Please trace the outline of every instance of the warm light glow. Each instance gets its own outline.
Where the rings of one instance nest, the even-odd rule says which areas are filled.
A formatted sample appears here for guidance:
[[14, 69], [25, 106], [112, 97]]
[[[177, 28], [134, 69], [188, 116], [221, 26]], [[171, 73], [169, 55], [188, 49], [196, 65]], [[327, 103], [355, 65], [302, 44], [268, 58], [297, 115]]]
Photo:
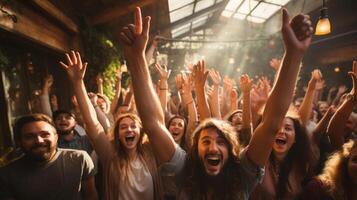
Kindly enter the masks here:
[[229, 64], [234, 64], [235, 63], [235, 59], [233, 58], [229, 58]]
[[339, 67], [335, 67], [334, 71], [337, 73], [340, 72], [340, 68]]
[[330, 22], [328, 18], [321, 18], [318, 22], [316, 28], [315, 35], [325, 35], [330, 33], [331, 31], [331, 27]]

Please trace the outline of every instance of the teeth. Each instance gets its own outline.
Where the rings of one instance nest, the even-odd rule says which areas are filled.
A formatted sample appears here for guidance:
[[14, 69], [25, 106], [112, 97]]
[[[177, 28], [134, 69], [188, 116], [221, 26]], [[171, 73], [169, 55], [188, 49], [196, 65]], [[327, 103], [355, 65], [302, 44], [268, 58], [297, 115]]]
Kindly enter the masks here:
[[207, 155], [207, 159], [214, 160], [220, 160], [220, 156], [218, 155], [209, 155], [208, 157]]

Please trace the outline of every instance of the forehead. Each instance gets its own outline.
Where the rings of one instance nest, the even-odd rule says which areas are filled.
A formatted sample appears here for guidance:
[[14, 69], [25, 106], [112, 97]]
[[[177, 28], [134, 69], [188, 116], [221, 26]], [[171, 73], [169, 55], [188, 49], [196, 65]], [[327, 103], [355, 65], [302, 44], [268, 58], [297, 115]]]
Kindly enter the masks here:
[[68, 118], [73, 118], [73, 116], [68, 113], [62, 113], [58, 114], [59, 115], [55, 118], [57, 119], [61, 117]]
[[24, 134], [34, 133], [45, 132], [55, 133], [55, 128], [53, 126], [46, 122], [42, 121], [37, 121], [35, 122], [31, 122], [24, 125], [21, 130], [21, 133]]
[[224, 137], [220, 135], [217, 129], [212, 127], [213, 128], [207, 128], [202, 130], [200, 134], [200, 139], [205, 138], [211, 138], [213, 139], [222, 138]]
[[123, 118], [120, 122], [119, 125], [129, 124], [136, 123], [134, 120], [129, 117], [127, 117]]
[[294, 126], [294, 123], [292, 119], [287, 117], [286, 117], [283, 122], [284, 125]]
[[180, 118], [176, 118], [172, 119], [171, 123], [175, 122], [176, 123], [184, 123], [184, 120]]

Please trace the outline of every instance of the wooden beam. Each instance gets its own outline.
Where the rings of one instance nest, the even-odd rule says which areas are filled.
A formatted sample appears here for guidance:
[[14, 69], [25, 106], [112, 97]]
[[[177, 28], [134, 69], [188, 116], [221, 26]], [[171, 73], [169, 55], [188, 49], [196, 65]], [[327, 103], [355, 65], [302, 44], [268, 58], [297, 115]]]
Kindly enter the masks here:
[[68, 17], [61, 11], [56, 7], [49, 1], [39, 0], [32, 0], [33, 3], [47, 13], [64, 25], [66, 28], [75, 33], [79, 33], [79, 30], [77, 25]]
[[0, 13], [0, 29], [3, 29], [9, 32], [20, 36], [30, 40], [54, 50], [58, 52], [65, 52], [73, 48], [75, 43], [78, 42], [69, 34], [64, 30], [51, 22], [44, 16], [33, 10], [28, 7], [23, 6], [20, 13], [8, 7], [3, 7], [6, 11], [17, 16], [17, 23], [14, 22], [8, 17]]
[[314, 63], [322, 65], [325, 65], [339, 63], [353, 60], [356, 58], [357, 52], [357, 44], [350, 44], [352, 45], [342, 47], [338, 47], [333, 49], [329, 49], [325, 51], [321, 52], [316, 55], [315, 61]]
[[113, 8], [110, 8], [106, 9], [93, 17], [91, 17], [91, 21], [93, 25], [96, 25], [105, 23], [111, 21], [127, 14], [133, 12], [136, 7], [144, 7], [152, 4], [156, 1], [154, 0], [138, 0], [133, 3], [122, 5], [118, 5]]

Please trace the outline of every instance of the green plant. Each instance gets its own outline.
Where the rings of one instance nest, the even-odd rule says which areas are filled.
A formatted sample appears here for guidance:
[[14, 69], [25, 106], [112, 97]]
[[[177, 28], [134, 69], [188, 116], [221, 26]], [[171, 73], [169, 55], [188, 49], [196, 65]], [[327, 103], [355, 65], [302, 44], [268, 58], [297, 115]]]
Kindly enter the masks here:
[[87, 80], [92, 79], [99, 73], [103, 74], [104, 83], [103, 84], [104, 94], [108, 96], [110, 100], [113, 98], [115, 90], [115, 80], [117, 69], [120, 65], [120, 54], [119, 49], [112, 39], [110, 35], [102, 31], [97, 28], [90, 26], [85, 20], [82, 24], [82, 31], [81, 36], [84, 52], [85, 58], [89, 64]]

